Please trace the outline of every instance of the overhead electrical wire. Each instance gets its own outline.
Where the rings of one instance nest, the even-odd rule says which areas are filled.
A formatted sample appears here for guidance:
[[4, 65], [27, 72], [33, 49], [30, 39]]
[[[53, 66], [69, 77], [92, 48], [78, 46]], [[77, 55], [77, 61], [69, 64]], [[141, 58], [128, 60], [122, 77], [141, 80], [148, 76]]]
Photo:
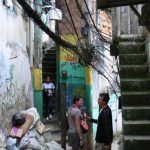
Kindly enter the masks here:
[[[76, 35], [79, 41], [80, 39], [76, 30], [72, 16], [72, 14], [71, 13], [68, 5], [66, 1], [66, 3], [67, 9], [69, 13], [71, 20], [72, 24], [68, 23], [72, 26], [73, 25]], [[64, 25], [67, 29], [67, 30], [71, 32], [75, 39], [77, 38], [75, 37], [74, 34], [67, 26], [64, 22], [65, 21], [62, 21]], [[49, 4], [51, 5], [52, 5], [56, 13], [59, 15], [55, 8], [54, 4], [50, 3]], [[63, 37], [65, 40], [66, 38], [67, 37], [64, 38], [64, 34]], [[47, 2], [45, 1], [47, 4], [48, 4]], [[66, 17], [66, 19], [67, 19], [67, 18]]]
[[[84, 0], [85, 4], [91, 19], [94, 26], [97, 32], [100, 36], [104, 42], [111, 43], [109, 42], [104, 38], [103, 37], [100, 33], [95, 24], [92, 17], [87, 4], [86, 1], [87, 0]], [[78, 0], [76, 0], [76, 3], [78, 7], [82, 17], [86, 20], [86, 16], [85, 18], [82, 12], [82, 8], [81, 10]], [[110, 83], [112, 88], [113, 88], [113, 89], [115, 93], [115, 90], [112, 84], [109, 82]], [[107, 73], [106, 69], [105, 71], [109, 76], [109, 73]]]
[[[105, 56], [102, 57], [106, 57], [107, 60], [107, 57]], [[18, 5], [17, 7], [19, 7]], [[15, 5], [16, 5], [16, 4], [15, 3]], [[21, 9], [21, 8], [20, 7], [20, 9]], [[22, 9], [22, 11], [23, 11], [23, 10]], [[102, 54], [101, 53], [101, 55], [102, 55]]]
[[[104, 42], [111, 43], [109, 42], [101, 35], [94, 22], [92, 18], [91, 14], [87, 5], [86, 1], [84, 0], [84, 1], [86, 5], [87, 11], [88, 9], [88, 14], [89, 14], [91, 19], [94, 26], [94, 27], [101, 38], [100, 40], [103, 40]], [[81, 16], [90, 27], [92, 27], [88, 21], [87, 20], [83, 12], [82, 11], [81, 7], [78, 0], [75, 0], [77, 7], [81, 15]]]
[[[107, 70], [105, 70], [105, 68], [103, 67], [104, 70], [105, 72], [110, 77], [110, 79], [113, 79], [113, 77], [107, 72]], [[67, 8], [69, 13], [70, 12], [69, 7]], [[105, 55], [102, 56], [105, 57], [106, 59], [108, 59]], [[111, 61], [110, 59], [108, 61]], [[74, 26], [75, 29], [75, 26]], [[73, 21], [73, 19], [72, 20]], [[66, 1], [66, 0], [65, 0]], [[68, 5], [68, 4], [67, 5]], [[70, 13], [71, 14], [71, 13]], [[71, 16], [71, 15], [70, 15]]]
[[74, 29], [77, 37], [78, 39], [79, 41], [80, 39], [76, 29], [72, 16], [68, 5], [67, 1], [65, 0], [65, 2], [69, 15]]
[[[73, 45], [70, 43], [61, 39], [60, 36], [57, 35], [49, 30], [49, 28], [43, 23], [37, 13], [36, 15], [33, 9], [32, 11], [32, 8], [23, 0], [17, 0], [20, 5], [21, 5], [23, 9], [27, 14], [30, 18], [32, 18], [35, 23], [39, 25], [39, 27], [51, 37], [55, 42], [60, 44], [62, 46], [68, 48], [66, 49], [71, 49], [73, 51], [81, 58], [85, 61], [87, 60], [78, 52], [78, 48], [74, 45]], [[108, 77], [99, 70], [90, 62], [89, 62], [88, 66], [89, 65], [94, 69], [100, 74], [106, 78], [110, 84], [111, 85], [113, 86]]]
[[84, 0], [84, 2], [86, 6], [88, 13], [94, 26], [96, 30], [104, 42], [109, 43], [111, 43], [107, 41], [100, 33], [96, 26], [92, 17], [88, 6], [86, 0]]

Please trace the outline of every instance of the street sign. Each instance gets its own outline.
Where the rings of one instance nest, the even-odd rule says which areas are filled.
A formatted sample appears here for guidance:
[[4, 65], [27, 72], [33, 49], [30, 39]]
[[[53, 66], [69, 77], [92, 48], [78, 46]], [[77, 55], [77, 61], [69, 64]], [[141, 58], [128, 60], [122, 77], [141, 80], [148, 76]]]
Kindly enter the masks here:
[[106, 8], [115, 7], [125, 6], [129, 5], [142, 4], [148, 1], [149, 0], [97, 0], [97, 9], [102, 9]]

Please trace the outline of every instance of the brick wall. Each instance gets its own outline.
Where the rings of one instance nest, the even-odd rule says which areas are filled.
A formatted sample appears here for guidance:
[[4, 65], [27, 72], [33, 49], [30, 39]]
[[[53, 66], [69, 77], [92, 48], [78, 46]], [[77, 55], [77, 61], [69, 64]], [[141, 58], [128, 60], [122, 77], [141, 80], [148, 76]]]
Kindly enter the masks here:
[[[66, 6], [64, 0], [60, 0], [59, 4], [59, 8], [62, 10], [63, 14], [63, 20], [59, 22], [59, 30], [60, 34], [64, 35], [69, 34], [74, 34], [75, 32], [72, 24], [71, 19], [70, 17]], [[84, 26], [84, 21], [81, 17], [80, 13], [77, 7], [75, 0], [69, 0], [68, 2], [67, 0], [69, 8], [74, 22], [76, 28], [78, 33], [80, 34], [81, 28], [82, 27]], [[79, 0], [81, 6], [83, 6], [83, 0]]]
[[111, 16], [107, 13], [104, 11], [100, 11], [99, 18], [100, 22], [99, 20], [99, 29], [101, 33], [105, 36], [109, 38], [110, 37], [112, 36], [112, 27]]

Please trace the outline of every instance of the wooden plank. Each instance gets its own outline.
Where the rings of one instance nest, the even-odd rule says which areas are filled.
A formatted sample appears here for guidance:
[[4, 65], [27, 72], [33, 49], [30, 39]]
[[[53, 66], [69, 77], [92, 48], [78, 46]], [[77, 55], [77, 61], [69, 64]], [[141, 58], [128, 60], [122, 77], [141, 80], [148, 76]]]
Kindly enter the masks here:
[[125, 6], [129, 5], [142, 4], [147, 2], [149, 0], [97, 0], [97, 9], [101, 9], [113, 7]]

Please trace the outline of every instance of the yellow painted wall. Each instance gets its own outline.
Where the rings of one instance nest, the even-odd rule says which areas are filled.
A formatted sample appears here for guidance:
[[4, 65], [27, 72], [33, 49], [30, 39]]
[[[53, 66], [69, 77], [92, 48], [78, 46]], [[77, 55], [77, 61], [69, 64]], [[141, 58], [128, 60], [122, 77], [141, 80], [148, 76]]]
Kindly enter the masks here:
[[92, 85], [92, 72], [91, 67], [86, 67], [86, 84], [88, 85]]
[[38, 68], [34, 68], [33, 70], [34, 78], [34, 90], [42, 90], [42, 70]]

